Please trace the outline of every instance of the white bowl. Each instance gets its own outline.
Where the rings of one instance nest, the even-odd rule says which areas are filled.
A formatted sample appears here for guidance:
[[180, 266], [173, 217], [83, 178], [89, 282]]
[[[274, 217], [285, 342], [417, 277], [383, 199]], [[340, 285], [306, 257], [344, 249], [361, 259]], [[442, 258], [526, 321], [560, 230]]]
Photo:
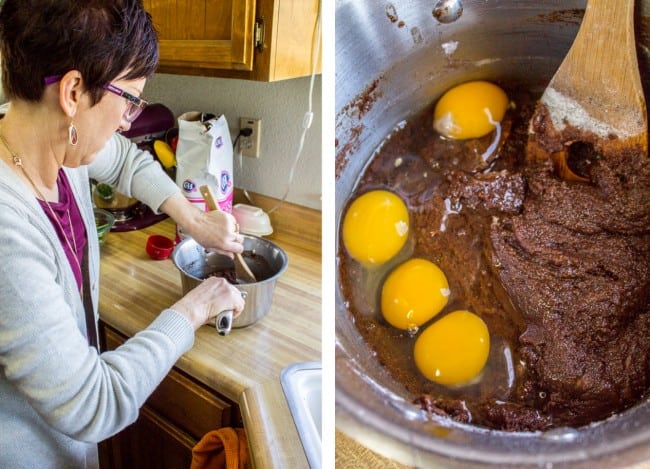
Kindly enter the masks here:
[[232, 213], [240, 227], [240, 232], [259, 236], [264, 236], [272, 234], [273, 231], [268, 214], [258, 207], [240, 203], [233, 206]]

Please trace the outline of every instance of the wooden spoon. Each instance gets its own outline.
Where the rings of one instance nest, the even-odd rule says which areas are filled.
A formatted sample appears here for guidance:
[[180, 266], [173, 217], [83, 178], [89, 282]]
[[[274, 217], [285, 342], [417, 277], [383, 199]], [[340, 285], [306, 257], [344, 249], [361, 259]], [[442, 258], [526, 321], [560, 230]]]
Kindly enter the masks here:
[[646, 106], [637, 61], [634, 31], [634, 0], [589, 0], [580, 29], [573, 44], [564, 60], [543, 94], [530, 122], [527, 155], [529, 159], [541, 160], [549, 157], [553, 158], [558, 173], [564, 179], [578, 181], [588, 181], [589, 166], [595, 158], [627, 158], [642, 155], [646, 158], [648, 149]]
[[[256, 278], [244, 260], [240, 253], [235, 253], [235, 265], [236, 275], [238, 278], [245, 279], [253, 283], [257, 282]], [[220, 210], [218, 204], [211, 188], [206, 185], [202, 185], [199, 189], [205, 200], [207, 206], [210, 211], [216, 210]]]

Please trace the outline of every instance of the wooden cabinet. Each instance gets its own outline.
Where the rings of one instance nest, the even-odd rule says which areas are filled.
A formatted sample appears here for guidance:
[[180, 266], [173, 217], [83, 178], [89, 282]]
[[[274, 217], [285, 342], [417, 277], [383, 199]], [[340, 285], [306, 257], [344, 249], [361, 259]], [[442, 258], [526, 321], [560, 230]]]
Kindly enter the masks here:
[[[141, 409], [138, 420], [118, 434], [100, 444], [100, 462], [102, 469], [117, 468], [190, 468], [192, 448], [205, 433], [221, 427], [239, 427], [243, 426], [237, 405], [220, 396], [177, 369], [172, 369]], [[106, 324], [100, 323], [100, 339], [102, 343], [102, 350], [114, 349], [127, 339]]]
[[[145, 7], [150, 13], [159, 34], [160, 48], [160, 61], [159, 72], [181, 74], [250, 79], [264, 81], [273, 81], [310, 75], [312, 68], [312, 52], [319, 4], [318, 0], [144, 0]], [[321, 59], [318, 53], [316, 72], [321, 73]]]

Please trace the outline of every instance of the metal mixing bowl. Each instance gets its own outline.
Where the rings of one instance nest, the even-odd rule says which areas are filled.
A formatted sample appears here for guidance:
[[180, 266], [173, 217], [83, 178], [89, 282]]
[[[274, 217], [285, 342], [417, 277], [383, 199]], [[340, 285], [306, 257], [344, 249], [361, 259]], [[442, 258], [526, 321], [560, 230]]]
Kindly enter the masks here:
[[[462, 16], [454, 22], [442, 25], [434, 17], [435, 2], [420, 0], [336, 0], [336, 57], [336, 229], [339, 234], [343, 211], [360, 177], [380, 143], [402, 121], [415, 115], [453, 85], [473, 79], [503, 81], [543, 89], [567, 52], [577, 32], [586, 1], [492, 0], [464, 0]], [[606, 421], [575, 429], [566, 428], [545, 432], [512, 433], [487, 430], [451, 422], [444, 418], [430, 420], [411, 403], [413, 397], [385, 371], [361, 337], [346, 306], [346, 300], [336, 285], [336, 427], [378, 453], [416, 467], [621, 467], [650, 459], [650, 403], [644, 402]], [[637, 2], [636, 13], [638, 52], [645, 90], [648, 96], [650, 28], [650, 0]]]
[[[258, 280], [254, 283], [242, 283], [235, 286], [241, 291], [246, 292], [246, 303], [243, 312], [232, 321], [232, 328], [239, 328], [248, 326], [256, 322], [266, 315], [271, 307], [275, 285], [278, 279], [286, 269], [288, 265], [288, 258], [284, 250], [271, 241], [253, 235], [241, 234], [244, 238], [244, 251], [255, 253], [255, 257], [244, 256], [250, 269]], [[216, 253], [209, 253], [192, 238], [186, 238], [175, 247], [172, 256], [172, 260], [180, 272], [183, 292], [184, 294], [196, 286], [212, 273], [234, 269], [234, 263], [230, 257]], [[263, 262], [254, 261], [257, 256], [263, 258]]]

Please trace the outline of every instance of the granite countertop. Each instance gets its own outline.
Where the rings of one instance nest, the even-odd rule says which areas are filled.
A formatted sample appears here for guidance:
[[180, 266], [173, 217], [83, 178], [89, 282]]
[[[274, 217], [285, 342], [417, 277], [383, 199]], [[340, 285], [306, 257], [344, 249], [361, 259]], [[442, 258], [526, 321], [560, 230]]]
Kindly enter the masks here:
[[[298, 362], [321, 360], [321, 260], [320, 229], [320, 212], [301, 208], [282, 207], [287, 214], [274, 227], [276, 232], [267, 238], [284, 248], [289, 258], [288, 268], [277, 282], [269, 314], [250, 327], [234, 330], [227, 336], [220, 336], [213, 327], [205, 326], [197, 331], [194, 347], [179, 359], [175, 366], [213, 390], [239, 404], [248, 438], [253, 466], [257, 468], [290, 468], [309, 467], [280, 383], [279, 374], [286, 366]], [[180, 274], [170, 259], [160, 261], [150, 260], [145, 251], [146, 238], [153, 233], [175, 238], [175, 224], [168, 219], [141, 230], [109, 234], [101, 253], [101, 284], [99, 307], [101, 320], [126, 336], [131, 336], [149, 324], [161, 310], [177, 301], [182, 295]], [[307, 229], [283, 229], [290, 218], [309, 224]]]

